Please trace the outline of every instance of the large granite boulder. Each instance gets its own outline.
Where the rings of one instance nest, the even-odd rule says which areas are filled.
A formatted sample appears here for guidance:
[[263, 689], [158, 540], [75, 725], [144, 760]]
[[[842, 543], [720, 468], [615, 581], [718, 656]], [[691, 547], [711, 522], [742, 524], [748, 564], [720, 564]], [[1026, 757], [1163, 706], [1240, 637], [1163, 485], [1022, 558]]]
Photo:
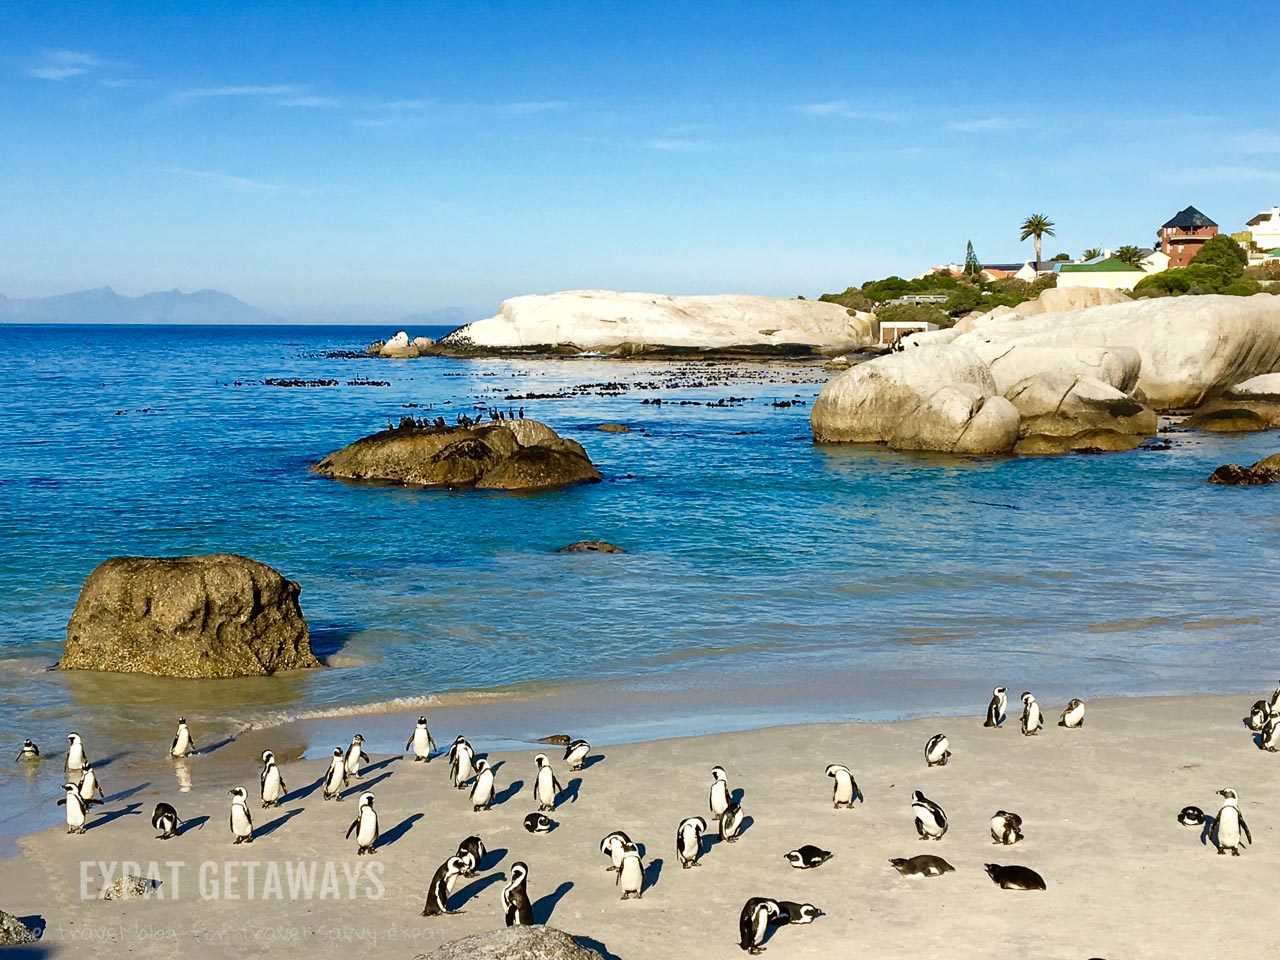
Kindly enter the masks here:
[[0, 946], [36, 943], [38, 939], [35, 933], [16, 917], [4, 911], [0, 911]]
[[398, 426], [358, 440], [325, 458], [311, 468], [315, 473], [340, 479], [393, 483], [411, 486], [537, 491], [602, 479], [583, 447], [575, 441], [560, 438], [549, 426], [532, 420], [504, 420], [468, 426], [446, 426], [441, 419], [433, 422], [404, 418]]
[[229, 553], [175, 558], [119, 557], [102, 562], [87, 578], [67, 628], [66, 648], [58, 666], [64, 669], [87, 669], [190, 678], [230, 677], [273, 674], [277, 671], [321, 665], [311, 650], [307, 625], [299, 605], [300, 586], [261, 562]]
[[412, 359], [431, 354], [434, 341], [429, 338], [420, 336], [411, 339], [406, 331], [399, 331], [388, 340], [376, 342], [369, 347], [367, 352], [371, 355], [383, 358], [400, 359]]
[[1011, 403], [999, 394], [987, 365], [973, 352], [951, 345], [928, 345], [870, 360], [834, 377], [821, 391], [810, 414], [815, 441], [885, 443], [896, 449], [940, 451], [961, 454], [997, 454], [1011, 451], [1018, 437], [1018, 413]]
[[599, 951], [582, 945], [572, 936], [555, 928], [535, 925], [503, 928], [490, 932], [468, 936], [445, 944], [429, 956], [434, 960], [600, 960], [604, 956]]
[[988, 364], [998, 391], [1007, 396], [1013, 386], [1026, 379], [1047, 376], [1052, 377], [1087, 378], [1103, 382], [1124, 393], [1132, 391], [1137, 383], [1141, 368], [1141, 358], [1137, 351], [1126, 347], [1100, 348], [1096, 347], [1050, 346], [1011, 344], [999, 341], [989, 342], [968, 338], [964, 344]]
[[1280, 425], [1280, 372], [1254, 377], [1230, 387], [1218, 397], [1202, 406], [1186, 422], [1187, 426], [1220, 432], [1244, 432], [1270, 429]]
[[570, 291], [546, 295], [521, 296], [504, 301], [497, 316], [468, 324], [438, 341], [440, 353], [495, 352], [605, 352], [620, 356], [633, 356], [673, 349], [693, 351], [737, 349], [765, 354], [840, 353], [872, 344], [871, 315], [851, 313], [842, 306], [825, 302], [736, 295], [675, 297], [646, 293], [619, 293], [607, 291]]
[[1077, 450], [1097, 450], [1120, 451], [1132, 449], [1157, 432], [1159, 419], [1154, 412], [1114, 386], [1089, 377], [1064, 374], [1047, 374], [1023, 379], [1005, 394], [1021, 415], [1016, 452], [1022, 454], [1054, 454]]
[[1226, 464], [1215, 469], [1208, 479], [1210, 484], [1241, 486], [1270, 485], [1280, 480], [1280, 454], [1273, 454], [1247, 467], [1236, 464]]

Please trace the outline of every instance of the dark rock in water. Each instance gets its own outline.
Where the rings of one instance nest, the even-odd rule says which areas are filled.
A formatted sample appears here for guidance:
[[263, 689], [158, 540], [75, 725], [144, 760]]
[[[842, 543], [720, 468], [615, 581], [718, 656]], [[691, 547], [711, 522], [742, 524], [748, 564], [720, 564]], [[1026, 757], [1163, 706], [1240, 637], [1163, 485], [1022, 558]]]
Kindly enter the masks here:
[[1223, 485], [1246, 486], [1274, 484], [1280, 477], [1280, 454], [1276, 454], [1259, 461], [1248, 468], [1237, 464], [1223, 465], [1214, 470], [1208, 479], [1208, 483]]
[[328, 456], [311, 468], [315, 473], [340, 479], [397, 483], [412, 486], [516, 490], [543, 490], [602, 479], [583, 447], [574, 441], [562, 439], [549, 427], [537, 421], [508, 419], [448, 426], [442, 418], [431, 421], [403, 417], [400, 425], [364, 438]]
[[619, 423], [602, 423], [595, 428], [600, 432], [621, 433], [627, 433], [632, 430], [628, 425]]
[[307, 624], [299, 605], [300, 586], [265, 564], [232, 553], [174, 558], [118, 557], [103, 562], [87, 578], [69, 623], [64, 654], [58, 664], [59, 668], [111, 671], [191, 678], [269, 675], [279, 670], [321, 666], [311, 649]]
[[445, 944], [430, 955], [433, 960], [600, 960], [604, 955], [595, 949], [584, 946], [575, 938], [555, 928], [534, 925], [505, 928], [486, 933], [472, 935]]
[[559, 548], [557, 552], [562, 553], [590, 552], [612, 554], [624, 554], [625, 550], [608, 542], [600, 541], [581, 541]]
[[37, 935], [16, 917], [4, 911], [0, 911], [0, 946], [33, 943], [37, 942]]
[[541, 738], [536, 742], [560, 746], [568, 746], [572, 741], [570, 735], [560, 734], [556, 734]]

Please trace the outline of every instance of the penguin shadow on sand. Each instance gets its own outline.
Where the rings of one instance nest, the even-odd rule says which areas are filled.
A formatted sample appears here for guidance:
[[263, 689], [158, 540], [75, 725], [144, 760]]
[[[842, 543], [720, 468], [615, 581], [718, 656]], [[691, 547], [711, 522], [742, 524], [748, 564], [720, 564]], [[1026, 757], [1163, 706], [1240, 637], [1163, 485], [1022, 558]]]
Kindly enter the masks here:
[[504, 875], [499, 873], [492, 873], [475, 880], [466, 886], [460, 889], [450, 897], [450, 908], [457, 911], [489, 887], [504, 880]]
[[1204, 820], [1200, 837], [1200, 841], [1202, 845], [1213, 845], [1216, 849], [1216, 831], [1217, 819], [1215, 815], [1206, 814]]
[[120, 751], [120, 752], [96, 759], [92, 760], [92, 767], [96, 770], [106, 767], [118, 760], [130, 755], [132, 751]]
[[181, 836], [189, 830], [202, 828], [211, 818], [207, 815], [201, 815], [185, 821], [176, 829], [176, 836]]
[[108, 824], [122, 817], [141, 814], [141, 802], [133, 802], [122, 808], [117, 810], [105, 812], [91, 823], [86, 824], [86, 830], [91, 830]]
[[621, 958], [606, 947], [604, 943], [594, 938], [583, 936], [574, 936], [574, 941], [583, 947], [597, 952], [606, 960], [621, 960]]
[[115, 793], [104, 798], [103, 803], [113, 803], [125, 800], [141, 792], [151, 786], [151, 782], [145, 782], [132, 787]]
[[[366, 773], [379, 770], [383, 770], [393, 763], [400, 761], [402, 757], [398, 755], [394, 755], [365, 766], [362, 772]], [[390, 775], [390, 771], [378, 779]]]
[[665, 861], [661, 858], [655, 858], [646, 865], [644, 871], [644, 891], [653, 889], [657, 884], [660, 878]]
[[191, 755], [196, 756], [201, 756], [213, 753], [235, 742], [236, 737], [227, 737], [221, 740], [211, 743], [193, 751]]
[[307, 798], [323, 785], [326, 777], [323, 775], [313, 782], [290, 792], [280, 799], [280, 804], [286, 804], [298, 800]]
[[378, 849], [392, 845], [409, 831], [416, 822], [424, 818], [424, 813], [415, 813], [400, 822], [381, 835], [377, 844]]
[[532, 910], [534, 923], [542, 925], [548, 924], [556, 907], [574, 886], [573, 881], [564, 881], [552, 892], [543, 896], [532, 904]]
[[737, 788], [732, 790], [729, 796], [729, 799], [732, 804], [741, 805], [745, 797], [745, 790], [741, 788]]
[[506, 787], [495, 794], [492, 803], [493, 806], [500, 806], [517, 796], [526, 786], [525, 781], [518, 779], [513, 781]]
[[293, 818], [302, 813], [305, 808], [299, 807], [287, 812], [259, 828], [255, 829], [253, 833], [253, 839], [259, 839], [270, 835], [280, 828]]
[[581, 769], [586, 770], [591, 768], [597, 764], [604, 761], [606, 755], [602, 754], [597, 754], [586, 757], [582, 764]]
[[496, 848], [487, 850], [481, 861], [477, 866], [477, 869], [487, 871], [495, 868], [506, 856], [508, 852], [507, 848]]
[[357, 780], [354, 785], [349, 787], [339, 795], [344, 799], [357, 795], [369, 790], [374, 786], [392, 776], [392, 771], [386, 771], [371, 779], [363, 780]]
[[579, 776], [571, 779], [561, 792], [557, 800], [557, 804], [567, 802], [576, 804], [583, 781]]

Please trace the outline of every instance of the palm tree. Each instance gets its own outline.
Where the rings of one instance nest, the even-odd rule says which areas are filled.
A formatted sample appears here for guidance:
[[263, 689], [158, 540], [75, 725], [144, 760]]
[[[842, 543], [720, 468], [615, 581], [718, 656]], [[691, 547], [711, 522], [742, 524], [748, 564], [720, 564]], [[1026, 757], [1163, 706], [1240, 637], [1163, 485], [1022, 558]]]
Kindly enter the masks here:
[[1056, 236], [1053, 229], [1054, 223], [1042, 215], [1036, 214], [1027, 218], [1021, 226], [1020, 240], [1024, 241], [1030, 237], [1034, 239], [1034, 244], [1036, 256], [1036, 270], [1039, 272], [1042, 254], [1042, 237], [1046, 235], [1051, 237]]
[[1087, 248], [1082, 254], [1082, 260], [1087, 261], [1095, 259], [1101, 256], [1102, 251], [1097, 248]]
[[1124, 245], [1117, 249], [1113, 255], [1115, 259], [1131, 266], [1139, 266], [1143, 258], [1140, 250], [1136, 246], [1130, 245]]

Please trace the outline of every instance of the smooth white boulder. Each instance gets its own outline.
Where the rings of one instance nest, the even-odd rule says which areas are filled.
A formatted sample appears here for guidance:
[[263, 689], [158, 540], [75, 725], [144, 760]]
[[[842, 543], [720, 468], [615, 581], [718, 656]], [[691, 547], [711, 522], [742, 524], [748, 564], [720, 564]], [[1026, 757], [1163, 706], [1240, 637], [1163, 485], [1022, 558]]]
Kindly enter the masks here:
[[441, 340], [442, 347], [516, 348], [571, 344], [585, 351], [605, 350], [625, 344], [701, 348], [798, 344], [820, 347], [857, 349], [873, 342], [870, 314], [851, 315], [843, 306], [819, 301], [779, 299], [747, 295], [680, 296], [602, 291], [569, 291], [555, 294], [522, 296], [504, 301], [497, 316], [470, 323]]
[[948, 328], [934, 331], [923, 331], [905, 336], [900, 341], [904, 349], [908, 349], [928, 345], [945, 345], [953, 342], [962, 334], [957, 328]]
[[1031, 344], [1012, 344], [996, 339], [983, 339], [980, 333], [958, 341], [985, 361], [990, 368], [998, 391], [1006, 395], [1013, 385], [1030, 377], [1053, 375], [1094, 378], [1126, 393], [1133, 390], [1139, 379], [1141, 367], [1141, 357], [1137, 350], [1127, 347], [1112, 347], [1042, 346]]
[[1280, 397], [1280, 373], [1270, 373], [1257, 376], [1233, 385], [1226, 392], [1226, 396], [1238, 398], [1245, 398], [1266, 397], [1273, 398]]
[[1158, 418], [1155, 412], [1112, 385], [1090, 377], [1058, 373], [1029, 377], [1016, 384], [1004, 394], [1015, 407], [1021, 419], [1016, 453], [1048, 454], [1079, 450], [1130, 450], [1158, 431]]

